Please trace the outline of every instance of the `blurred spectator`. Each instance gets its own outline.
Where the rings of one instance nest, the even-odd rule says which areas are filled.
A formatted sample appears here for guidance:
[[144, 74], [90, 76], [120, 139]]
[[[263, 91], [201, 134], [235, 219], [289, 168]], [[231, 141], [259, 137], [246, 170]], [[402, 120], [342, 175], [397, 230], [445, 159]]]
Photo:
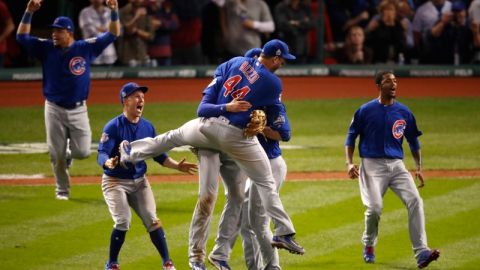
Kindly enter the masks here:
[[432, 28], [438, 21], [442, 19], [443, 15], [450, 16], [451, 8], [451, 2], [444, 0], [430, 0], [421, 5], [417, 10], [413, 22], [413, 27], [415, 42], [415, 46], [417, 53], [417, 55], [420, 59], [420, 63], [430, 64], [436, 62], [436, 55], [432, 53], [431, 48], [432, 44], [429, 43], [429, 36]]
[[203, 57], [201, 45], [202, 29], [202, 22], [201, 13], [202, 7], [210, 0], [173, 0], [174, 10], [175, 10], [179, 19], [179, 28], [172, 33], [173, 63], [175, 65], [199, 65], [203, 64]]
[[[83, 39], [87, 39], [95, 37], [100, 34], [108, 31], [108, 26], [110, 22], [110, 14], [111, 10], [103, 5], [104, 0], [90, 0], [91, 5], [82, 9], [79, 15], [79, 25], [82, 32]], [[93, 65], [111, 65], [115, 63], [117, 56], [115, 48], [113, 42], [94, 60]]]
[[471, 26], [472, 33], [473, 35], [474, 53], [473, 62], [477, 64], [480, 63], [480, 0], [475, 0], [470, 4], [469, 11], [469, 18]]
[[167, 66], [171, 65], [172, 50], [171, 47], [171, 32], [177, 29], [179, 23], [177, 15], [173, 10], [172, 2], [169, 0], [148, 0], [149, 4], [149, 10], [152, 16], [152, 21], [155, 32], [154, 39], [149, 43], [148, 53], [151, 59], [157, 63], [153, 65]]
[[473, 46], [472, 33], [467, 23], [466, 11], [466, 7], [463, 1], [458, 1], [458, 0], [452, 3], [452, 12], [444, 14], [441, 20], [436, 23], [432, 29], [430, 37], [431, 51], [432, 54], [436, 55], [436, 60], [433, 64], [467, 64], [472, 61], [473, 51]]
[[223, 35], [228, 58], [242, 55], [250, 49], [256, 47], [262, 47], [261, 40], [261, 34], [267, 34], [272, 33], [275, 29], [274, 21], [267, 5], [263, 0], [226, 0], [226, 2], [222, 9], [221, 18]]
[[11, 15], [7, 6], [3, 1], [4, 0], [0, 0], [0, 68], [4, 68], [5, 57], [7, 50], [7, 39], [11, 33], [12, 33], [15, 28]]
[[144, 0], [129, 0], [129, 3], [120, 9], [120, 17], [121, 23], [124, 28], [123, 34], [118, 41], [118, 53], [120, 62], [124, 65], [127, 65], [132, 67], [141, 66], [150, 66], [151, 62], [148, 53], [147, 55], [148, 42], [154, 39], [154, 31], [152, 19], [147, 13], [147, 10], [144, 5]]
[[368, 1], [364, 0], [345, 0], [341, 1], [337, 0], [325, 0], [326, 6], [330, 20], [330, 24], [332, 28], [333, 35], [335, 43], [340, 43], [344, 42], [346, 35], [345, 33], [353, 26], [358, 25], [364, 27], [368, 22], [370, 15], [368, 11], [369, 7]]
[[201, 39], [202, 51], [206, 58], [207, 64], [213, 64], [217, 65], [223, 62], [224, 51], [223, 40], [220, 19], [220, 6], [223, 6], [225, 1], [223, 0], [213, 0], [205, 5], [202, 10], [202, 35]]
[[395, 0], [384, 0], [378, 5], [379, 16], [373, 18], [369, 23], [366, 29], [367, 35], [366, 43], [373, 51], [373, 63], [396, 63], [400, 56], [401, 60], [405, 52], [406, 42], [405, 33], [407, 29], [405, 29], [397, 15], [397, 5]]
[[348, 31], [344, 46], [338, 49], [335, 54], [335, 58], [339, 64], [368, 64], [372, 63], [372, 50], [364, 45], [365, 38], [363, 29], [359, 26], [353, 26]]
[[293, 63], [305, 64], [307, 59], [308, 47], [308, 31], [314, 27], [314, 23], [312, 19], [312, 15], [309, 7], [304, 0], [288, 0], [278, 4], [275, 9], [275, 17], [279, 39], [284, 40], [289, 45], [290, 49], [297, 58], [297, 60]]

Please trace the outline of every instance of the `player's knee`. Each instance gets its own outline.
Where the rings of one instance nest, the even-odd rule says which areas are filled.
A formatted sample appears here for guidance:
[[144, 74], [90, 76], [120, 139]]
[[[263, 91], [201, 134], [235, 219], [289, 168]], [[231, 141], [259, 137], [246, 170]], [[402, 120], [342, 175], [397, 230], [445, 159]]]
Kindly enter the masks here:
[[156, 230], [160, 228], [161, 228], [162, 225], [160, 220], [157, 218], [158, 219], [153, 219], [147, 224], [145, 224], [145, 226], [148, 232], [151, 232]]
[[216, 195], [211, 194], [206, 196], [200, 197], [198, 202], [201, 210], [204, 211], [212, 212], [216, 201]]
[[78, 149], [74, 151], [72, 149], [72, 157], [76, 159], [85, 159], [89, 157], [91, 153], [91, 150], [89, 149]]
[[124, 231], [128, 231], [130, 226], [130, 222], [128, 220], [124, 219], [120, 219], [115, 222], [114, 228], [118, 230]]
[[380, 217], [382, 213], [383, 209], [383, 205], [377, 204], [373, 204], [368, 207], [365, 214], [367, 215]]
[[409, 200], [406, 204], [407, 208], [410, 209], [416, 209], [423, 208], [423, 201], [421, 197], [419, 196], [417, 196], [412, 199]]

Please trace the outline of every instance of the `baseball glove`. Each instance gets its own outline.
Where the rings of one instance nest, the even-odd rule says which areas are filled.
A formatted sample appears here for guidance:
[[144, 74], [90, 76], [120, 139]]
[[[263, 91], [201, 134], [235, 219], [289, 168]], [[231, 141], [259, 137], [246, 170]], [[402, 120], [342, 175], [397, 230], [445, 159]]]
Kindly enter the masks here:
[[262, 110], [253, 110], [250, 115], [250, 122], [249, 122], [244, 130], [244, 136], [248, 138], [248, 137], [252, 137], [257, 135], [258, 134], [263, 134], [263, 131], [266, 125], [266, 115], [264, 111]]

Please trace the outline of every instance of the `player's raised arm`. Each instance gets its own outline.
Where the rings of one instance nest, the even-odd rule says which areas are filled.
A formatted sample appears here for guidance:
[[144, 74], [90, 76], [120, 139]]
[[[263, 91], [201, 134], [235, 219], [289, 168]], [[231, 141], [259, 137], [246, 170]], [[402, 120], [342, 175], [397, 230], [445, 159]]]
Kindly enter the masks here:
[[34, 12], [36, 12], [41, 6], [42, 0], [30, 0], [27, 5], [25, 12], [19, 25], [17, 32], [17, 34], [29, 34], [31, 29], [31, 20]]
[[121, 28], [119, 19], [119, 15], [118, 4], [117, 0], [106, 0], [106, 4], [111, 10], [111, 20], [109, 26], [109, 32], [118, 37], [121, 33]]

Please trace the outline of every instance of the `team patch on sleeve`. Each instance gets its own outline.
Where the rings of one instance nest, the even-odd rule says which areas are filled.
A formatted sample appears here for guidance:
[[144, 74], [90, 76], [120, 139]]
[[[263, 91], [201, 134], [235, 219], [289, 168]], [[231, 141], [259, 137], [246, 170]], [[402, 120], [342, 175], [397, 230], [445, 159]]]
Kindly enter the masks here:
[[109, 137], [107, 133], [102, 133], [100, 140], [100, 143], [104, 143], [108, 141], [109, 139]]
[[392, 129], [392, 133], [394, 138], [398, 139], [402, 138], [403, 135], [406, 127], [406, 121], [402, 119], [398, 120], [396, 120], [393, 125]]
[[274, 126], [278, 127], [282, 126], [285, 122], [285, 117], [283, 115], [279, 115], [275, 120], [273, 124], [274, 124]]

